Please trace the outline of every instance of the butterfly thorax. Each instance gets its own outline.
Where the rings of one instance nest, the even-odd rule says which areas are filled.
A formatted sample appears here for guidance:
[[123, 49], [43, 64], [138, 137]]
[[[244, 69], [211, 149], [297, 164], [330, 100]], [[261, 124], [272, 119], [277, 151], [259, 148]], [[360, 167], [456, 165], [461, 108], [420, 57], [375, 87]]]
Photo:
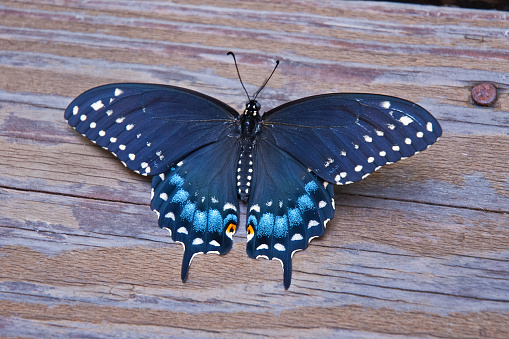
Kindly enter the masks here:
[[239, 156], [237, 172], [237, 179], [238, 195], [242, 201], [247, 202], [249, 195], [253, 171], [253, 160], [252, 156], [254, 144], [260, 118], [259, 112], [260, 108], [260, 104], [255, 100], [251, 100], [246, 103], [246, 108], [244, 112], [240, 117], [241, 134], [240, 138], [241, 146], [241, 150]]

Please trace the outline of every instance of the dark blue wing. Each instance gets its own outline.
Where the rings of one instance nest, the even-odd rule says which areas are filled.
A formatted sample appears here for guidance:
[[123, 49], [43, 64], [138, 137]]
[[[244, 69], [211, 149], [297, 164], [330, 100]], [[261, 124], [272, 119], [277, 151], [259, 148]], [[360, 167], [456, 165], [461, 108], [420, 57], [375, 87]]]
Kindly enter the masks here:
[[232, 247], [232, 236], [236, 229], [239, 218], [239, 210], [236, 189], [236, 164], [240, 150], [238, 139], [234, 137], [228, 137], [195, 151], [178, 163], [172, 169], [153, 178], [152, 185], [153, 189], [152, 194], [151, 208], [157, 213], [160, 227], [164, 228], [169, 230], [174, 240], [181, 243], [184, 247], [184, 253], [181, 278], [184, 282], [192, 259], [196, 254], [209, 253], [225, 254]]
[[328, 221], [334, 216], [334, 193], [331, 185], [320, 179], [290, 155], [265, 139], [264, 130], [258, 136], [253, 155], [253, 175], [247, 219], [247, 232], [248, 236], [247, 249], [248, 255], [253, 258], [260, 258], [277, 259], [281, 261], [284, 271], [284, 285], [286, 289], [290, 286], [292, 269], [291, 262], [294, 252], [306, 248], [312, 239], [322, 235]]
[[417, 104], [398, 98], [373, 94], [326, 94], [300, 99], [280, 106], [264, 114], [261, 126], [269, 140], [304, 164], [322, 179], [341, 185], [359, 181], [382, 166], [410, 156], [425, 149], [439, 138], [442, 132], [440, 125], [433, 116]]
[[238, 115], [234, 109], [216, 99], [197, 92], [177, 87], [151, 84], [111, 84], [92, 89], [78, 96], [66, 109], [64, 117], [77, 131], [102, 147], [112, 152], [126, 167], [143, 175], [154, 175], [165, 172], [175, 163], [194, 150], [218, 140], [228, 134], [238, 134], [235, 119]]

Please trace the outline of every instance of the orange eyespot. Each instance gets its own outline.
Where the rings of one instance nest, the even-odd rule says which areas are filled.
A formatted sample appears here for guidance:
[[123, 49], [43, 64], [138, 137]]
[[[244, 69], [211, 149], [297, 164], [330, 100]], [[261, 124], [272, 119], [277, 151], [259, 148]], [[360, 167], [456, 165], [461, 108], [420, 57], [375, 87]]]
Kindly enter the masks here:
[[252, 225], [250, 224], [249, 224], [246, 230], [248, 235], [250, 235], [254, 234], [254, 230]]
[[227, 227], [226, 232], [226, 233], [230, 235], [233, 235], [235, 233], [236, 229], [236, 224], [232, 222], [231, 221]]

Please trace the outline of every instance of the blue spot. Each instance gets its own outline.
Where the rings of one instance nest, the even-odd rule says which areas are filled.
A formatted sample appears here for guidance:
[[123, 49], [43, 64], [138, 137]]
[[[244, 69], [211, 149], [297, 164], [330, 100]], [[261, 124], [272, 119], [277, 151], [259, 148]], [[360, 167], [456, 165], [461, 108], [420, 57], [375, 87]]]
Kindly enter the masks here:
[[314, 208], [314, 204], [309, 195], [301, 195], [297, 200], [298, 205], [300, 210], [303, 212]]
[[187, 201], [189, 197], [189, 193], [186, 191], [182, 189], [179, 189], [175, 194], [172, 199], [171, 202], [173, 203], [177, 203], [182, 204], [186, 201]]
[[189, 221], [190, 223], [193, 219], [194, 213], [196, 204], [188, 201], [182, 210], [180, 217], [185, 220]]
[[280, 238], [284, 237], [287, 235], [288, 231], [288, 220], [286, 215], [282, 215], [284, 216], [276, 216], [274, 224], [274, 236]]
[[227, 225], [228, 222], [233, 221], [236, 225], [237, 223], [237, 216], [234, 214], [228, 214], [224, 219], [224, 225]]
[[298, 226], [299, 225], [303, 223], [303, 221], [301, 213], [299, 209], [297, 208], [291, 208], [289, 209], [288, 210], [288, 216], [290, 227]]
[[220, 233], [222, 230], [223, 220], [221, 214], [219, 210], [210, 208], [208, 214], [208, 231]]
[[251, 224], [256, 227], [258, 223], [256, 217], [257, 216], [251, 215], [248, 218], [248, 225]]
[[197, 231], [204, 232], [207, 228], [207, 214], [206, 212], [197, 210], [194, 215], [193, 224], [193, 229]]
[[180, 188], [183, 186], [184, 182], [184, 178], [183, 178], [179, 175], [178, 174], [174, 174], [171, 178], [169, 182], [174, 185]]
[[257, 235], [260, 236], [269, 236], [272, 234], [274, 222], [274, 215], [271, 213], [265, 213], [261, 216], [257, 229]]
[[304, 188], [307, 193], [310, 194], [310, 193], [315, 191], [319, 188], [315, 181], [311, 181], [310, 182], [306, 184]]

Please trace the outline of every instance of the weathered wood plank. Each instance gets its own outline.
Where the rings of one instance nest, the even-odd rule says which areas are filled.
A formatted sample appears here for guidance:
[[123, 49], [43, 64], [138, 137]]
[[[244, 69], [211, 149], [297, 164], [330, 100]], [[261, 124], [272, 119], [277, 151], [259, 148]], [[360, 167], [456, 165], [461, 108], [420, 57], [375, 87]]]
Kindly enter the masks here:
[[[509, 117], [507, 13], [368, 2], [300, 1], [153, 1], [5, 0], [0, 6], [0, 239], [0, 337], [150, 337], [187, 336], [212, 337], [238, 336], [339, 337], [507, 337], [509, 333]], [[130, 172], [105, 152], [75, 133], [63, 120], [63, 110], [73, 97], [96, 85], [120, 81], [168, 83], [205, 92], [241, 110], [244, 98], [227, 50], [236, 51], [245, 82], [251, 92], [262, 83], [277, 58], [283, 61], [260, 99], [264, 109], [304, 96], [327, 92], [369, 92], [396, 95], [420, 103], [438, 117], [444, 129], [444, 137], [428, 151], [381, 170], [360, 183], [336, 189], [336, 215], [322, 238], [314, 240], [308, 250], [295, 254], [293, 283], [289, 291], [283, 291], [280, 263], [251, 260], [245, 254], [245, 229], [236, 234], [232, 251], [226, 256], [198, 256], [193, 262], [187, 284], [179, 281], [182, 250], [158, 225], [149, 207], [150, 180]], [[492, 108], [479, 108], [470, 101], [470, 87], [484, 80], [497, 85], [499, 98]]]

